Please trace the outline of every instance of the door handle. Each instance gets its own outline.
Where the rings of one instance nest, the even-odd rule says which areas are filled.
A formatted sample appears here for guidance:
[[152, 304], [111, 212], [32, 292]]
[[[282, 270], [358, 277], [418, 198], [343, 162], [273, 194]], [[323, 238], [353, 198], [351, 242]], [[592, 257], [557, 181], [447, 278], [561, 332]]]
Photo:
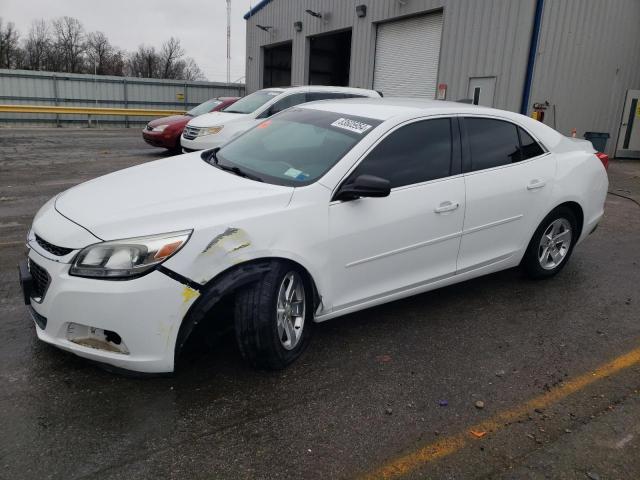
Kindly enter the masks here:
[[527, 186], [528, 191], [529, 190], [533, 190], [537, 189], [542, 188], [546, 185], [545, 181], [538, 180], [536, 179], [537, 180], [532, 180]]
[[439, 214], [448, 212], [453, 211], [460, 207], [458, 202], [456, 202], [446, 201], [441, 203], [438, 207], [434, 209], [434, 212]]

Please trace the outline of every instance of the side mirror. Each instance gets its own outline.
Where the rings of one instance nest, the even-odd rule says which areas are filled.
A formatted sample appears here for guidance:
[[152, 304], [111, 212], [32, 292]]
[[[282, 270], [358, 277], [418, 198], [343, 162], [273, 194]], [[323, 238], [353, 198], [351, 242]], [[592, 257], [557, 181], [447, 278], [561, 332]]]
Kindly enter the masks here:
[[385, 179], [371, 175], [364, 174], [358, 176], [351, 182], [343, 184], [335, 195], [334, 200], [349, 201], [364, 197], [385, 197], [390, 195], [391, 187], [390, 182]]

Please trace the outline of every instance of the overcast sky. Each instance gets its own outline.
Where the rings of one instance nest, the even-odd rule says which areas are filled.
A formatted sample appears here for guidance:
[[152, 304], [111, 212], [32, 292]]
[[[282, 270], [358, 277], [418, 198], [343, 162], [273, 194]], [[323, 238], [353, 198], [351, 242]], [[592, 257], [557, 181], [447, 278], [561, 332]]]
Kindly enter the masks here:
[[[128, 51], [135, 50], [141, 44], [153, 45], [159, 48], [163, 41], [172, 36], [179, 38], [188, 56], [192, 56], [210, 81], [226, 81], [226, 0], [103, 0], [0, 0], [0, 15], [5, 22], [12, 21], [24, 37], [27, 33], [32, 21], [41, 18], [48, 20], [62, 16], [71, 16], [79, 19], [87, 31], [103, 31], [113, 44]], [[245, 21], [242, 16], [259, 0], [232, 0], [231, 35], [231, 82], [245, 76]]]

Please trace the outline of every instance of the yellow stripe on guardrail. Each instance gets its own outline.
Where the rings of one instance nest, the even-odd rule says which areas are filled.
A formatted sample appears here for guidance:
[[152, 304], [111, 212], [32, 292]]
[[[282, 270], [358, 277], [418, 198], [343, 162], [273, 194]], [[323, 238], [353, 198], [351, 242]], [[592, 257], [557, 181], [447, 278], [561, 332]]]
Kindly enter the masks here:
[[59, 114], [101, 115], [126, 116], [165, 116], [179, 114], [184, 114], [184, 110], [139, 109], [117, 108], [79, 107], [55, 106], [14, 105], [0, 105], [0, 112], [13, 113], [26, 113]]

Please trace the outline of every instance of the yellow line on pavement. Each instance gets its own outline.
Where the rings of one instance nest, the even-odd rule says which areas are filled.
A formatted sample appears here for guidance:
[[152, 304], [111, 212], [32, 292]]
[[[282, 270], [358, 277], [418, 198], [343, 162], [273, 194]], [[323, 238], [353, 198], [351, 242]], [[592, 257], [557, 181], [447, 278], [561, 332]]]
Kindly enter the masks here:
[[526, 416], [531, 411], [548, 407], [556, 403], [594, 383], [640, 363], [640, 347], [598, 367], [593, 371], [564, 382], [560, 387], [543, 394], [511, 409], [499, 413], [485, 421], [470, 427], [465, 431], [442, 439], [424, 446], [410, 453], [393, 460], [374, 471], [361, 477], [366, 480], [389, 479], [401, 477], [433, 461], [453, 454], [475, 440], [470, 431], [491, 433], [501, 429], [504, 425]]

